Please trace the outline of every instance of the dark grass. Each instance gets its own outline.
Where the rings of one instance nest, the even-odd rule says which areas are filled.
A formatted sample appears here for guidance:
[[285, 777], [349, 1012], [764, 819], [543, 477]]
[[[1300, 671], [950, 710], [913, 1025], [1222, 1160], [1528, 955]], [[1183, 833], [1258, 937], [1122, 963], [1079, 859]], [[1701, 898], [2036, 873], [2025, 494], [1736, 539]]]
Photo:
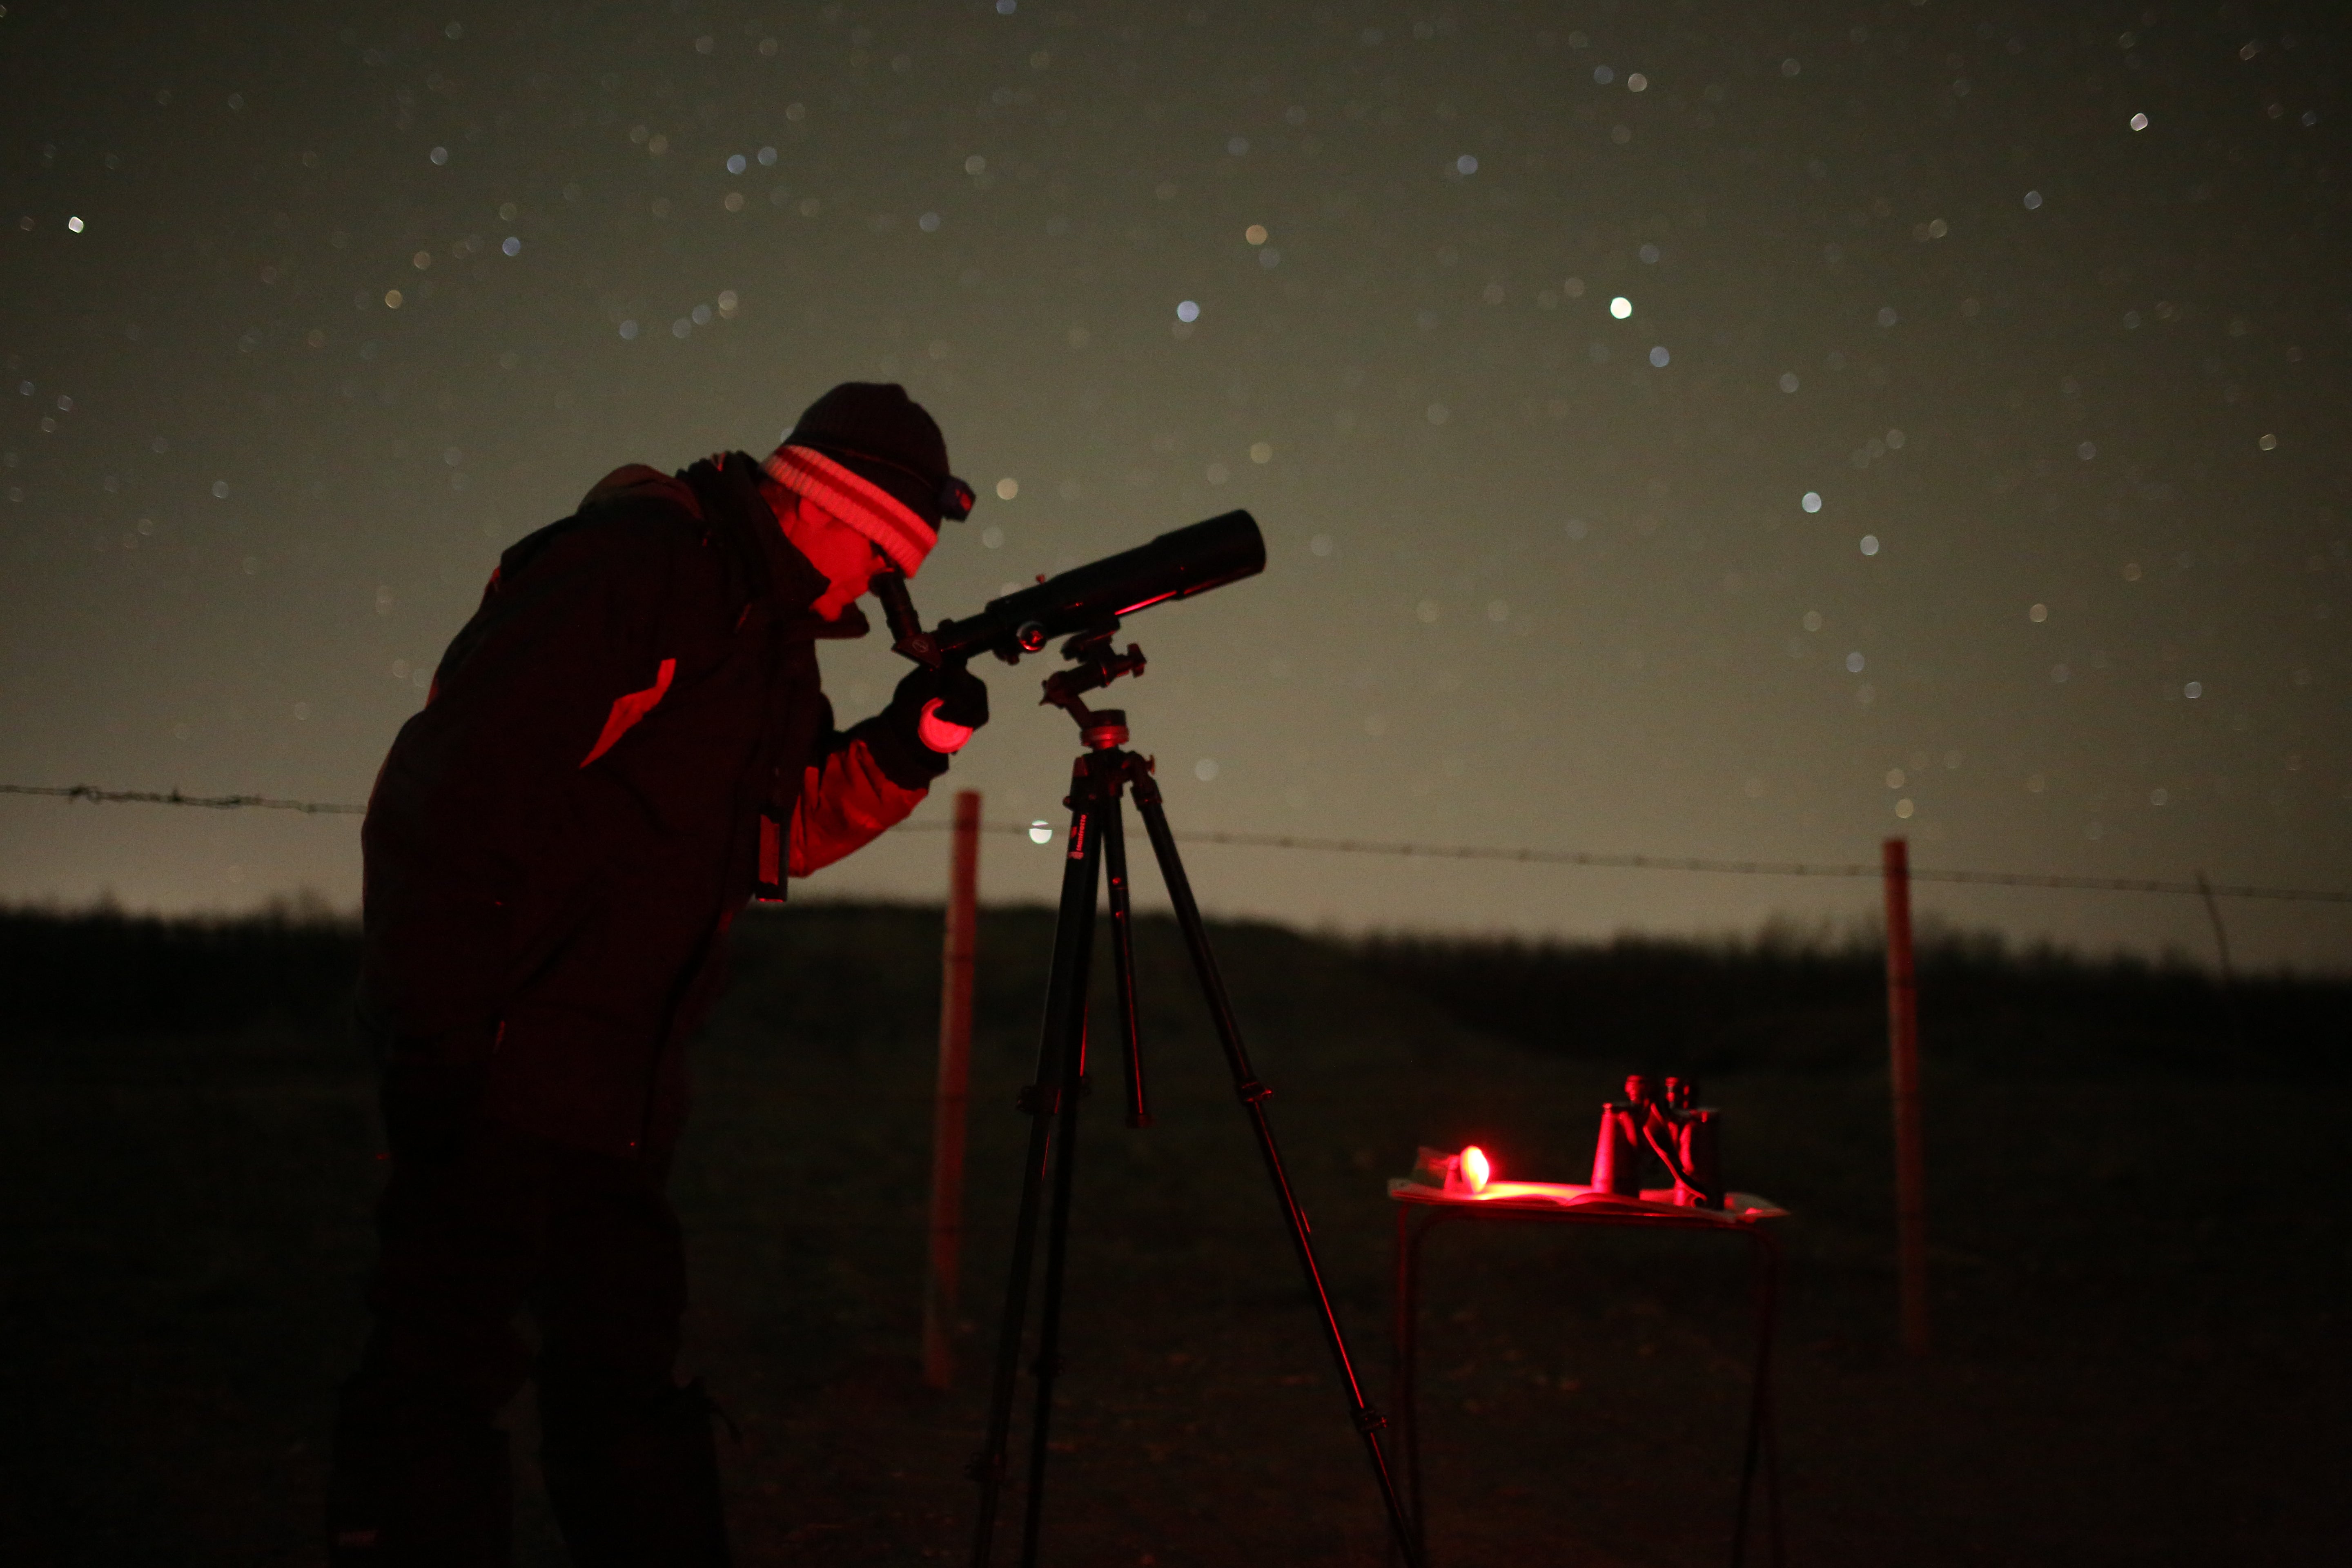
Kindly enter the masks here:
[[[1693, 1071], [1817, 1068], [1849, 1071], [1870, 1069], [1886, 1052], [1884, 936], [1873, 930], [1844, 937], [1769, 931], [1756, 941], [1704, 942], [1630, 936], [1600, 944], [1381, 935], [1355, 946], [1391, 980], [1435, 1002], [1464, 1025], [1546, 1052], [1679, 1064]], [[2131, 955], [2093, 958], [2047, 945], [2017, 947], [1989, 932], [1926, 932], [1916, 954], [1925, 1033], [1942, 1054], [2012, 1070], [2103, 1073], [2165, 1066], [2230, 1077], [2294, 1074], [2339, 1078], [2352, 1068], [2352, 980], [2276, 973], [2236, 977], [2231, 984], [2174, 955], [2156, 962]]]
[[310, 1030], [333, 1027], [349, 1015], [358, 961], [357, 924], [316, 908], [289, 905], [257, 917], [163, 919], [106, 908], [73, 912], [0, 908], [0, 976], [6, 1000], [0, 1020], [0, 1039], [99, 1039], [132, 1035], [199, 1034], [290, 1026]]
[[[1547, 1054], [1688, 1070], [1872, 1070], [1885, 1053], [1884, 953], [1876, 931], [1838, 936], [1768, 930], [1759, 940], [1704, 942], [1628, 936], [1601, 943], [1388, 934], [1315, 944], [1353, 959], [1465, 1027]], [[2100, 1073], [2168, 1066], [2206, 1075], [2340, 1078], [2352, 1069], [2352, 980], [2284, 973], [2238, 976], [2231, 984], [2179, 958], [2090, 957], [2046, 945], [2018, 948], [1988, 932], [1937, 932], [1922, 938], [1917, 963], [1930, 1046], [2005, 1069]], [[8, 1007], [0, 1037], [218, 1032], [268, 1025], [331, 1029], [347, 1015], [358, 950], [352, 924], [315, 910], [289, 906], [253, 919], [165, 920], [108, 910], [77, 913], [0, 909], [0, 973], [7, 976]], [[837, 903], [798, 930], [782, 1023], [809, 1043], [853, 1041], [875, 1028], [877, 997], [860, 956], [873, 943], [899, 944], [935, 910]], [[996, 964], [981, 975], [982, 1022], [1024, 1020], [1051, 925], [1049, 910], [992, 911], [992, 931], [1021, 947], [1026, 963]], [[886, 991], [892, 1026], [929, 1027], [933, 995], [901, 978]], [[1227, 940], [1251, 943], [1276, 928], [1236, 926]], [[738, 964], [772, 963], [755, 943]]]
[[[1423, 1143], [1486, 1142], [1513, 1172], [1573, 1180], [1589, 1158], [1593, 1108], [1625, 1069], [1698, 1068], [1728, 1117], [1731, 1179], [1791, 1206], [1782, 1436], [1797, 1563], [2333, 1563], [2352, 1521], [2338, 1475], [2347, 1442], [2346, 1151], [2343, 985], [2272, 976], [2224, 996], [2194, 973], [1939, 943], [1922, 969], [1938, 1356], [1923, 1367], [1894, 1352], [1882, 1006], [1874, 956], [1833, 946], [1340, 942], [1255, 924], [1216, 933], [1339, 1305], [1385, 1397], [1390, 1213], [1381, 1184]], [[377, 1142], [368, 1072], [341, 1022], [355, 952], [349, 928], [300, 917], [213, 925], [21, 913], [0, 918], [0, 1561], [68, 1563], [313, 1563], [328, 1396], [356, 1352]], [[688, 1353], [744, 1431], [725, 1458], [741, 1562], [919, 1563], [962, 1557], [982, 1406], [978, 1365], [944, 1398], [915, 1378], [937, 985], [936, 910], [813, 905], [743, 922], [734, 985], [698, 1047], [698, 1107], [675, 1183], [697, 1276]], [[1276, 1220], [1170, 928], [1145, 921], [1139, 937], [1158, 1127], [1127, 1132], [1106, 1066], [1082, 1136], [1069, 1365], [1051, 1508], [1054, 1563], [1376, 1563], [1379, 1521]], [[1740, 1254], [1707, 1239], [1477, 1226], [1433, 1240], [1425, 1324], [1433, 1531], [1448, 1563], [1720, 1562], [1740, 1410], [1747, 1323]], [[977, 1363], [993, 1330], [1023, 1122], [1008, 1108], [1029, 1067], [1051, 915], [1015, 909], [983, 917], [964, 1348]], [[522, 1562], [561, 1562], [525, 1470]]]

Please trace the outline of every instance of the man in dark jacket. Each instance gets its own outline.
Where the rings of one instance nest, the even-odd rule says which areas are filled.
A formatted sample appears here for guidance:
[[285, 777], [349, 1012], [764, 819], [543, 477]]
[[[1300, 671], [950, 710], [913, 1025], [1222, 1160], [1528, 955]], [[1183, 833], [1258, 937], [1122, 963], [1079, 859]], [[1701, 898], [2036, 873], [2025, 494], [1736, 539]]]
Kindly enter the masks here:
[[[686, 1291], [679, 1231], [663, 1188], [686, 1109], [685, 1045], [720, 983], [728, 926], [746, 903], [844, 857], [906, 816], [987, 712], [985, 688], [966, 672], [911, 671], [882, 714], [839, 732], [821, 689], [814, 641], [867, 630], [856, 602], [879, 571], [916, 573], [945, 518], [968, 516], [972, 492], [951, 475], [939, 427], [898, 386], [844, 384], [815, 403], [767, 459], [722, 453], [672, 477], [635, 465], [608, 475], [575, 512], [511, 547], [383, 765], [365, 817], [362, 1026], [384, 1057], [383, 1100], [391, 1155], [367, 1351], [340, 1402], [330, 1526], [337, 1563], [465, 1565], [505, 1563], [510, 1509], [506, 1436], [495, 1418], [529, 1376], [536, 1377], [550, 1500], [577, 1563], [718, 1564], [726, 1553], [708, 1400], [673, 1373]], [[535, 1363], [514, 1328], [526, 1306], [539, 1329]]]

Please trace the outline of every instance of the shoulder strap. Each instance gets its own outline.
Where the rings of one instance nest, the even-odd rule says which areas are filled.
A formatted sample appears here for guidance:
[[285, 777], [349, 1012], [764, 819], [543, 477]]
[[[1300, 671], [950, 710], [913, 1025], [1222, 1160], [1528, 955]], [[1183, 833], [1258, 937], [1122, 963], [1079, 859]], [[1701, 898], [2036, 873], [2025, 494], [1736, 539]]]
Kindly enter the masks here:
[[740, 631], [778, 617], [774, 574], [761, 545], [758, 531], [762, 524], [772, 524], [772, 516], [752, 479], [754, 465], [740, 453], [721, 453], [693, 465], [671, 482], [690, 489], [698, 498], [697, 513], [707, 524], [705, 538], [724, 563], [735, 613], [733, 630]]

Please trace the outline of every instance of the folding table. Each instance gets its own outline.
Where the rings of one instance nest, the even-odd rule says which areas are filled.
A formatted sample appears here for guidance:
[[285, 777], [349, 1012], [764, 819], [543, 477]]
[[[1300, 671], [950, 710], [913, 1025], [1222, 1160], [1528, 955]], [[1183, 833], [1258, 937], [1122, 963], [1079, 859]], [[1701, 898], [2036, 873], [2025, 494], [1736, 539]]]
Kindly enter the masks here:
[[1778, 1300], [1780, 1261], [1777, 1242], [1765, 1223], [1788, 1212], [1754, 1194], [1731, 1193], [1723, 1210], [1675, 1205], [1669, 1191], [1644, 1192], [1639, 1200], [1567, 1184], [1498, 1182], [1482, 1193], [1459, 1193], [1399, 1178], [1388, 1184], [1396, 1205], [1395, 1384], [1391, 1403], [1404, 1459], [1412, 1528], [1427, 1564], [1427, 1538], [1416, 1404], [1420, 1278], [1423, 1247], [1430, 1233], [1449, 1222], [1474, 1220], [1708, 1232], [1745, 1237], [1752, 1246], [1756, 1342], [1748, 1417], [1730, 1558], [1734, 1568], [1743, 1563], [1754, 1484], [1760, 1469], [1764, 1486], [1766, 1538], [1771, 1568], [1784, 1568], [1770, 1385], [1770, 1354]]

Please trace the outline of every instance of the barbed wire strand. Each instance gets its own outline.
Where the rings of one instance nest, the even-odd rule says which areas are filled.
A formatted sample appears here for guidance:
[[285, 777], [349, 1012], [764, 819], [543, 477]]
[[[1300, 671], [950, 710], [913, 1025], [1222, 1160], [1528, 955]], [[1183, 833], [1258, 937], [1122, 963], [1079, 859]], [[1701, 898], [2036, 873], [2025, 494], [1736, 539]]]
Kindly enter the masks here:
[[[1181, 843], [1416, 858], [1715, 874], [1841, 879], [1878, 879], [1884, 868], [1873, 864], [1822, 864], [1470, 846], [1450, 846], [1282, 835], [1192, 830], [1174, 834]], [[2301, 889], [2200, 882], [1912, 867], [1908, 875], [1913, 881], [2054, 890], [2134, 892], [2296, 902], [2352, 903], [2352, 889]], [[0, 784], [0, 793], [102, 803], [151, 804], [222, 809], [248, 807], [293, 811], [310, 815], [364, 815], [363, 805], [285, 800], [256, 795], [196, 796], [178, 792], [107, 791], [90, 785], [39, 786]], [[982, 823], [983, 833], [1029, 837], [1033, 823]], [[901, 822], [892, 832], [943, 832], [952, 829], [950, 821]]]
[[0, 794], [56, 797], [96, 803], [156, 804], [220, 810], [247, 807], [293, 811], [309, 815], [364, 815], [366, 808], [363, 805], [287, 800], [247, 795], [207, 796], [189, 795], [176, 789], [167, 792], [131, 791], [107, 791], [89, 785], [42, 786], [0, 784]]

